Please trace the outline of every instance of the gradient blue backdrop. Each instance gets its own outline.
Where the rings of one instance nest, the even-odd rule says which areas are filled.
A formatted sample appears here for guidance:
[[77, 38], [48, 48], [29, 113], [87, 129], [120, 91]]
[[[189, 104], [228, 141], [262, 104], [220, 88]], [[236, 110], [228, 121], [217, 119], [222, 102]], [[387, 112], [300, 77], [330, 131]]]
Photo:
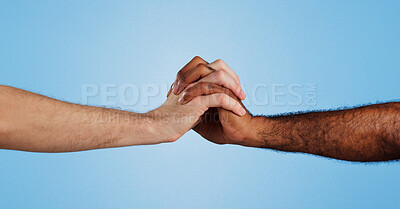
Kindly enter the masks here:
[[[29, 90], [67, 101], [81, 103], [82, 85], [112, 83], [116, 84], [131, 83], [139, 85], [154, 84], [168, 85], [173, 81], [176, 72], [196, 54], [210, 61], [221, 57], [237, 72], [246, 89], [252, 89], [258, 84], [317, 83], [317, 105], [248, 105], [249, 110], [256, 114], [275, 114], [284, 112], [343, 107], [400, 98], [400, 85], [398, 81], [400, 74], [400, 1], [253, 1], [168, 1], [50, 1], [0, 1], [0, 83]], [[300, 154], [287, 154], [266, 150], [227, 145], [221, 146], [209, 143], [193, 132], [189, 132], [178, 141], [170, 144], [110, 149], [62, 154], [45, 154], [0, 150], [0, 208], [274, 208], [400, 208], [400, 163], [356, 164]], [[144, 112], [163, 104], [165, 89], [158, 96], [151, 99], [149, 105], [137, 105], [127, 109]], [[101, 105], [95, 97], [89, 104]], [[249, 92], [249, 101], [254, 95]]]

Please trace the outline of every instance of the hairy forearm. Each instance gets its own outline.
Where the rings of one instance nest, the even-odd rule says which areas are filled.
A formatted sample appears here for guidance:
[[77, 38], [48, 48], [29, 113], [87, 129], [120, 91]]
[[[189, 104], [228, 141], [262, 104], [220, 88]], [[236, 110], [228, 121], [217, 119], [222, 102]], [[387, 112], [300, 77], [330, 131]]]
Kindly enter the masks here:
[[7, 149], [41, 152], [64, 152], [135, 145], [142, 144], [151, 144], [158, 143], [157, 135], [154, 129], [152, 118], [145, 114], [140, 114], [118, 110], [73, 104], [64, 102], [33, 93], [10, 87], [0, 85], [0, 148]]
[[253, 134], [254, 140], [259, 142], [259, 147], [262, 147], [291, 152], [300, 152], [314, 154], [339, 159], [353, 161], [383, 161], [400, 159], [400, 103], [385, 103], [346, 110], [323, 112], [317, 112], [277, 117], [254, 117], [253, 121], [256, 128]]

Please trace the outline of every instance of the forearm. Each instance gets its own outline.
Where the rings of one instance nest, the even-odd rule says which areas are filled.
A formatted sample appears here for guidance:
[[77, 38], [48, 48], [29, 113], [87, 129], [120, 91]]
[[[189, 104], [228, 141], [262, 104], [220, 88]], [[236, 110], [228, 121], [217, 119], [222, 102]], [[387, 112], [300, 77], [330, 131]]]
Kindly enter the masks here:
[[139, 114], [130, 112], [111, 109], [73, 104], [60, 101], [36, 94], [7, 86], [0, 86], [0, 148], [39, 152], [63, 152], [76, 151], [143, 144], [153, 144], [159, 142], [154, 128], [153, 119], [146, 114]]
[[253, 117], [253, 121], [255, 129], [251, 135], [254, 141], [259, 143], [259, 147], [262, 147], [291, 152], [300, 152], [314, 154], [339, 159], [353, 161], [382, 161], [400, 159], [400, 103], [386, 103], [345, 110], [325, 112], [318, 112], [277, 117]]

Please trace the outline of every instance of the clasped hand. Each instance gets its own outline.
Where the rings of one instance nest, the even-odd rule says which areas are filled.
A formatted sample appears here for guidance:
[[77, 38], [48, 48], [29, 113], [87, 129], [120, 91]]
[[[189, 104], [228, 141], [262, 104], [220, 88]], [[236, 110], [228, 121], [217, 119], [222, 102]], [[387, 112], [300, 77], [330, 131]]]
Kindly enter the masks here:
[[161, 130], [165, 130], [160, 135], [164, 137], [164, 142], [172, 142], [177, 140], [188, 131], [192, 129], [209, 141], [219, 144], [234, 144], [249, 145], [248, 137], [250, 133], [246, 132], [251, 128], [251, 116], [240, 100], [246, 99], [246, 95], [242, 89], [240, 83], [239, 78], [233, 70], [222, 60], [217, 60], [211, 63], [208, 63], [200, 57], [195, 57], [177, 73], [176, 79], [168, 93], [166, 102], [160, 107], [147, 113], [154, 119]]

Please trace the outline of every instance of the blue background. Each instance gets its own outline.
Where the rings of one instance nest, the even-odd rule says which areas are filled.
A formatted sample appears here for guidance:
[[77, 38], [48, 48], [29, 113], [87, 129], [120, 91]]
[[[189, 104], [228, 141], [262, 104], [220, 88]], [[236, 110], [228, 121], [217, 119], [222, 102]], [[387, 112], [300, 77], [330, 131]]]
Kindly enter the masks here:
[[[400, 1], [261, 1], [225, 1], [26, 1], [0, 1], [0, 83], [21, 88], [71, 102], [82, 103], [82, 85], [112, 83], [116, 84], [131, 83], [141, 86], [148, 84], [170, 85], [174, 79], [176, 72], [196, 54], [209, 61], [222, 58], [237, 72], [249, 96], [246, 100], [248, 109], [254, 114], [270, 114], [358, 105], [373, 102], [399, 99], [400, 53]], [[61, 154], [43, 154], [0, 150], [0, 208], [400, 208], [399, 163], [361, 164], [338, 161], [302, 154], [287, 154], [266, 150], [227, 145], [220, 146], [207, 142], [191, 130], [176, 143], [147, 146], [141, 146]], [[314, 82], [317, 86], [317, 104], [312, 106], [302, 105], [251, 105], [249, 101], [256, 96], [247, 90], [254, 89], [257, 84], [301, 84]], [[114, 106], [141, 112], [157, 108], [165, 99], [165, 88], [146, 105], [140, 104], [130, 107]], [[101, 105], [99, 99], [93, 98], [90, 104]]]

